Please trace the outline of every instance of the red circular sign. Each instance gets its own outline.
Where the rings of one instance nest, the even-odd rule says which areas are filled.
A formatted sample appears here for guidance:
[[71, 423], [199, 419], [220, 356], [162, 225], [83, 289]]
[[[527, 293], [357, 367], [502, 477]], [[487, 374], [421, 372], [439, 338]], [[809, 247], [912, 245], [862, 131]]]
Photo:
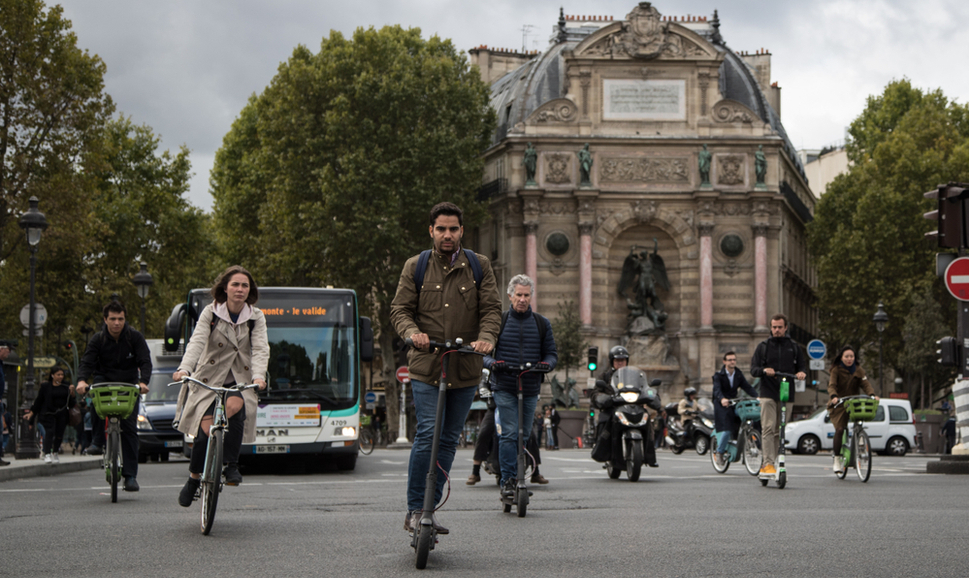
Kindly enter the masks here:
[[970, 258], [966, 257], [959, 257], [950, 263], [946, 268], [944, 277], [946, 286], [951, 295], [960, 300], [965, 301], [970, 300]]
[[396, 378], [398, 382], [404, 383], [409, 381], [409, 372], [407, 366], [400, 366], [396, 371]]

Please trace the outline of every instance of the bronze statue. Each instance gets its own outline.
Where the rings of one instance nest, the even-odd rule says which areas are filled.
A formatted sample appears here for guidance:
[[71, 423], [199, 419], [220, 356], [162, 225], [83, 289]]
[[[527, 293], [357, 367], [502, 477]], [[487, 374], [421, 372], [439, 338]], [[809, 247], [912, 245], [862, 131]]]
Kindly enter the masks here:
[[[637, 253], [638, 246], [634, 245], [624, 262], [620, 280], [617, 291], [620, 296], [627, 298], [627, 306], [630, 311], [629, 317], [631, 322], [638, 317], [648, 317], [656, 330], [663, 331], [668, 314], [664, 310], [657, 293], [658, 287], [666, 291], [670, 291], [670, 285], [663, 259], [657, 252], [658, 243], [655, 237], [653, 253], [648, 254], [646, 250]], [[632, 300], [627, 297], [628, 290], [632, 290], [633, 294]]]
[[593, 161], [589, 148], [589, 144], [587, 142], [581, 151], [577, 153], [579, 158], [580, 172], [580, 186], [590, 186], [591, 184], [590, 178]]
[[707, 148], [707, 144], [702, 144], [703, 150], [698, 153], [698, 165], [701, 181], [701, 185], [710, 185], [711, 154]]
[[537, 165], [537, 152], [530, 141], [530, 143], [528, 143], [524, 153], [522, 164], [526, 169], [526, 186], [535, 186], [536, 184], [535, 177]]
[[763, 151], [763, 146], [759, 145], [755, 155], [755, 162], [756, 184], [764, 186], [767, 167], [766, 157]]

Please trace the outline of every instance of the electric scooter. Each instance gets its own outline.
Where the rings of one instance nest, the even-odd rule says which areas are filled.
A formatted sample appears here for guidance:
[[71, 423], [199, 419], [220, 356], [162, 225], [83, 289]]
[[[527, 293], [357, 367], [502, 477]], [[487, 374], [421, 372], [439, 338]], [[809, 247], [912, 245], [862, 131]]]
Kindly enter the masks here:
[[[531, 363], [527, 363], [524, 367], [520, 366], [520, 372], [518, 376], [518, 387], [517, 392], [518, 414], [517, 463], [516, 486], [512, 495], [502, 495], [501, 499], [504, 513], [510, 513], [513, 505], [515, 505], [518, 518], [525, 517], [531, 493], [525, 483], [526, 462], [524, 446], [529, 436], [524, 430], [522, 375], [529, 373], [546, 373], [548, 369], [533, 368]], [[531, 456], [534, 464], [534, 457]]]
[[780, 377], [779, 392], [781, 416], [779, 427], [779, 437], [778, 466], [775, 474], [767, 474], [759, 473], [758, 477], [763, 487], [768, 485], [769, 481], [774, 480], [779, 489], [783, 489], [787, 482], [787, 473], [785, 467], [785, 456], [786, 452], [785, 445], [786, 404], [789, 399], [790, 383], [796, 380], [796, 375], [779, 372], [775, 372], [775, 376]]
[[[449, 340], [442, 343], [431, 341], [429, 345], [430, 350], [435, 350], [441, 353], [441, 373], [435, 418], [429, 468], [426, 480], [426, 487], [421, 517], [417, 527], [412, 528], [411, 545], [416, 553], [416, 569], [422, 569], [426, 567], [429, 554], [437, 542], [437, 532], [434, 527], [432, 516], [436, 508], [435, 499], [436, 482], [438, 470], [437, 461], [447, 389], [447, 371], [448, 363], [447, 356], [451, 353], [483, 355], [472, 348], [464, 345], [462, 339], [458, 338], [453, 342]], [[408, 337], [405, 341], [408, 346], [413, 346], [413, 342]]]

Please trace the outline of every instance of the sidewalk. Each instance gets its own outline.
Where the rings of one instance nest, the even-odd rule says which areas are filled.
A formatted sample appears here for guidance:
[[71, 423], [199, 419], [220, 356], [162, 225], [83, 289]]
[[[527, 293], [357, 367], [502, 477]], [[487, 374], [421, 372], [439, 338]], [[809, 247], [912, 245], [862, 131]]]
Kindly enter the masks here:
[[11, 463], [7, 466], [0, 466], [0, 482], [17, 479], [41, 476], [50, 476], [59, 474], [101, 468], [101, 456], [93, 456], [64, 454], [60, 454], [60, 464], [45, 464], [42, 457], [35, 459], [26, 459], [18, 460], [11, 454], [4, 454], [4, 460]]

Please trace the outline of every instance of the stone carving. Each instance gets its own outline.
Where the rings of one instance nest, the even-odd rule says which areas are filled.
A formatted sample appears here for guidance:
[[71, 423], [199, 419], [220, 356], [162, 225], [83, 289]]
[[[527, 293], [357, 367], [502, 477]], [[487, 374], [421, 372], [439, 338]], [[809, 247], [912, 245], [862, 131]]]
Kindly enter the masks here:
[[751, 124], [757, 117], [757, 115], [741, 103], [731, 100], [722, 100], [714, 105], [712, 116], [714, 121], [720, 123], [733, 123], [738, 122]]
[[569, 155], [561, 153], [554, 153], [546, 156], [546, 162], [545, 181], [549, 183], [560, 184], [571, 183], [571, 175], [570, 164], [571, 158]]
[[573, 203], [570, 201], [542, 201], [540, 204], [540, 213], [547, 215], [551, 214], [556, 215], [568, 214], [574, 212]]
[[767, 168], [767, 162], [763, 150], [763, 145], [759, 145], [755, 155], [756, 186], [765, 187], [765, 179]]
[[568, 378], [565, 384], [561, 384], [555, 375], [550, 381], [553, 401], [557, 407], [564, 408], [577, 408], [579, 401], [579, 393], [573, 388], [576, 384], [576, 380], [572, 378]]
[[603, 160], [600, 169], [600, 180], [607, 182], [688, 182], [688, 160], [681, 158], [633, 158], [612, 157]]
[[538, 154], [531, 142], [528, 142], [524, 154], [522, 164], [526, 169], [526, 186], [536, 186], [535, 176], [537, 165], [537, 158]]
[[575, 121], [578, 116], [578, 109], [575, 103], [567, 99], [556, 99], [541, 106], [532, 116], [536, 123], [562, 122], [567, 123]]
[[631, 204], [632, 213], [637, 222], [641, 224], [650, 222], [657, 216], [658, 206], [655, 201], [637, 201]]
[[523, 212], [526, 213], [535, 214], [539, 213], [540, 209], [539, 203], [537, 199], [529, 198], [524, 201], [523, 206]]
[[714, 223], [708, 222], [702, 222], [697, 224], [697, 228], [698, 236], [703, 237], [710, 237], [712, 234], [715, 226]]
[[[634, 245], [624, 262], [620, 281], [617, 287], [618, 295], [626, 298], [629, 317], [628, 334], [635, 335], [653, 332], [663, 333], [667, 315], [657, 293], [658, 288], [670, 291], [670, 285], [664, 262], [657, 252], [658, 243], [655, 237], [653, 254], [645, 250], [637, 253], [638, 246]], [[627, 297], [628, 291], [634, 296], [632, 300]]]
[[577, 154], [579, 159], [580, 177], [580, 187], [588, 187], [592, 185], [590, 180], [593, 161], [589, 148], [589, 144], [585, 143], [582, 149]]
[[701, 182], [701, 186], [710, 185], [711, 153], [708, 151], [707, 144], [702, 144], [702, 150], [698, 154], [698, 166]]
[[738, 185], [744, 182], [743, 172], [744, 166], [744, 155], [723, 155], [718, 157], [718, 184], [725, 185]]

